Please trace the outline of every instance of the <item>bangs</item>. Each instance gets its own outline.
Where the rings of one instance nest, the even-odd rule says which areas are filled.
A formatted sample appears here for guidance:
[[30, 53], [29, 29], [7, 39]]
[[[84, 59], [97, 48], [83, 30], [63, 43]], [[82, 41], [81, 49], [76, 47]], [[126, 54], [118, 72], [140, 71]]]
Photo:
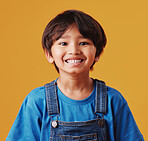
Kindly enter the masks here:
[[57, 40], [64, 34], [66, 30], [72, 26], [74, 24], [78, 27], [79, 31], [84, 38], [88, 38], [89, 39], [93, 42], [95, 46], [101, 41], [102, 37], [102, 29], [99, 23], [90, 16], [86, 14], [84, 17], [84, 13], [79, 11], [79, 13], [74, 13], [73, 10], [70, 10], [70, 11], [60, 14], [57, 16], [54, 22], [57, 23], [53, 29], [52, 33], [53, 41]]

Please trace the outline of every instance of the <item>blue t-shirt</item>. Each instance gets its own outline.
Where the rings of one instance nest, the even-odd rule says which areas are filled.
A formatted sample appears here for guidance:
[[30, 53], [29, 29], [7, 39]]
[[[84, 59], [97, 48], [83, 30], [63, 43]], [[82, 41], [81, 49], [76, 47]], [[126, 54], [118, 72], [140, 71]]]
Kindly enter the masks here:
[[[13, 125], [10, 131], [6, 140], [7, 141], [48, 141], [50, 137], [50, 125], [51, 119], [48, 115], [46, 101], [45, 87], [43, 86], [38, 88], [37, 88], [30, 92], [27, 96], [24, 101]], [[137, 126], [130, 110], [126, 101], [120, 93], [116, 90], [112, 88], [107, 86], [108, 102], [108, 107], [107, 114], [103, 116], [106, 119], [107, 123], [109, 137], [110, 141], [143, 141], [144, 139]], [[71, 99], [66, 96], [58, 89], [58, 96], [60, 111], [60, 115], [58, 118], [59, 120], [64, 121], [70, 122], [71, 121], [85, 121], [95, 119], [97, 118], [95, 114], [93, 113], [95, 106], [95, 88], [96, 90], [95, 86], [94, 89], [90, 96], [83, 100], [75, 100]]]

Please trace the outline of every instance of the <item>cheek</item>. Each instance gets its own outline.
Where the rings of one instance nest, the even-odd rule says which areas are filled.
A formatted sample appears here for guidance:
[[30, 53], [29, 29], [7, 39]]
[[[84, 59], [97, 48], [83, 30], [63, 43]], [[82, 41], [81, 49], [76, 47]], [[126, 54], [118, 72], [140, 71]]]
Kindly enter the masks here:
[[96, 48], [95, 47], [90, 50], [89, 51], [89, 55], [93, 57], [94, 58], [95, 58], [96, 52]]
[[55, 47], [54, 46], [51, 50], [51, 52], [54, 58], [54, 56], [59, 56], [60, 55], [60, 51]]
[[60, 59], [61, 61], [64, 55], [64, 52], [59, 49], [55, 48], [53, 49], [52, 50], [52, 55], [55, 61], [57, 62], [58, 61], [59, 63]]

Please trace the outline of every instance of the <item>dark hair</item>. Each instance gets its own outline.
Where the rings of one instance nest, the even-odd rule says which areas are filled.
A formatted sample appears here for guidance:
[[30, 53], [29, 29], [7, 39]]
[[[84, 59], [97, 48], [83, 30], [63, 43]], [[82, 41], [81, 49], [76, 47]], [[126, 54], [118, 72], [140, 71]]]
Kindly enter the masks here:
[[[107, 41], [106, 36], [103, 29], [99, 23], [97, 21], [87, 14], [81, 11], [75, 10], [68, 10], [61, 13], [59, 14], [49, 22], [44, 31], [42, 37], [42, 46], [44, 50], [46, 49], [50, 54], [52, 56], [51, 50], [52, 44], [53, 46], [54, 41], [58, 40], [72, 24], [76, 24], [77, 28], [78, 26], [79, 32], [84, 36], [82, 37], [87, 38], [91, 40], [96, 48], [96, 56], [100, 56], [101, 54], [102, 53]], [[91, 67], [90, 69], [92, 69], [95, 62], [94, 62]], [[55, 63], [56, 70], [59, 71], [57, 67]]]

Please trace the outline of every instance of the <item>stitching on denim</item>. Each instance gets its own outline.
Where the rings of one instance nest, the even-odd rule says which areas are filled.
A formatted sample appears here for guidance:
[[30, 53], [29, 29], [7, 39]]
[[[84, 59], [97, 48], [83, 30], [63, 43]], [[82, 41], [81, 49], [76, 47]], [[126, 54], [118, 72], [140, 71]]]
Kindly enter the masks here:
[[[56, 88], [56, 82], [54, 81], [50, 82], [52, 83], [45, 84], [46, 99], [47, 105], [48, 114], [49, 116], [57, 114], [61, 114], [59, 112], [59, 108], [57, 96], [56, 91], [57, 91]], [[52, 91], [53, 93], [53, 97], [51, 97], [52, 95], [51, 94], [51, 90], [49, 89], [54, 89]], [[55, 85], [55, 89], [54, 87]], [[53, 98], [53, 102], [52, 100]]]
[[105, 84], [105, 82], [97, 80], [96, 81], [96, 97], [95, 104], [96, 102], [95, 107], [95, 114], [98, 113], [102, 113], [106, 114], [107, 112], [107, 88]]

